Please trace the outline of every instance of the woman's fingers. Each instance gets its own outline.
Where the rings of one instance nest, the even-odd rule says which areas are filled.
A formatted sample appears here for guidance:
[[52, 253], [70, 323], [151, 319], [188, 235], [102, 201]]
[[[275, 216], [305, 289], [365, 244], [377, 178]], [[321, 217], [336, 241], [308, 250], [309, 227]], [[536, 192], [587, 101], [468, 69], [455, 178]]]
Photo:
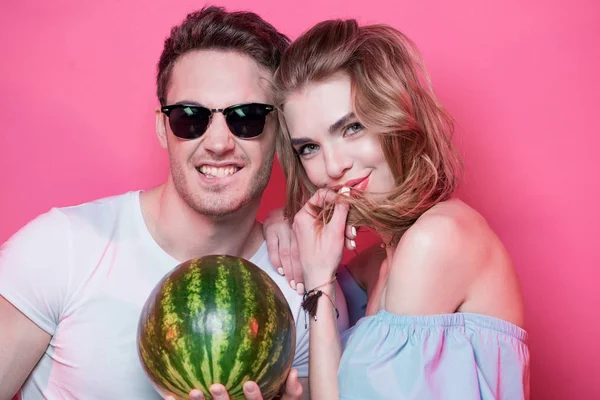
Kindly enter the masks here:
[[271, 263], [277, 270], [280, 274], [284, 274], [280, 257], [279, 246], [279, 236], [277, 232], [270, 228], [270, 229], [264, 231], [265, 240], [266, 240], [269, 259]]
[[329, 189], [322, 188], [317, 190], [304, 206], [303, 208], [307, 208], [311, 206], [311, 204], [319, 207], [323, 207], [327, 203], [334, 203], [337, 197], [337, 193]]
[[347, 239], [352, 240], [356, 238], [357, 234], [355, 227], [351, 225], [347, 225], [345, 229], [345, 235]]
[[328, 225], [332, 226], [337, 232], [335, 233], [339, 233], [340, 237], [344, 237], [344, 232], [346, 225], [347, 215], [348, 217], [349, 206], [345, 203], [336, 203], [334, 207], [334, 211], [331, 219]]
[[278, 235], [278, 250], [280, 261], [281, 269], [283, 270], [283, 274], [287, 279], [291, 286], [295, 289], [295, 283], [291, 283], [294, 279], [294, 274], [292, 261], [292, 257], [291, 238], [293, 234], [291, 226], [279, 230]]
[[356, 249], [356, 245], [355, 241], [351, 239], [345, 238], [344, 244], [346, 249], [353, 251]]
[[[331, 190], [319, 189], [315, 193], [305, 205], [294, 217], [292, 228], [298, 244], [298, 252], [303, 275], [303, 282], [308, 282], [311, 286], [315, 283], [328, 280], [337, 268], [342, 257], [345, 243], [345, 231], [349, 205], [339, 199], [339, 195]], [[311, 209], [313, 205], [322, 209], [326, 206], [332, 208], [325, 223], [317, 218]]]
[[352, 251], [356, 249], [356, 243], [355, 241], [357, 234], [355, 226], [347, 225], [345, 229], [345, 246], [347, 249]]

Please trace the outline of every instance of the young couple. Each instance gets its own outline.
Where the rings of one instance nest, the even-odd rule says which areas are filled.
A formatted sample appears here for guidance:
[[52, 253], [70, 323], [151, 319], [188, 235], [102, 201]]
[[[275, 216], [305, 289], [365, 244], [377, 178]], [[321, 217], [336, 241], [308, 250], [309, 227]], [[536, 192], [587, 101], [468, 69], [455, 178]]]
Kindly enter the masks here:
[[[170, 157], [170, 175], [164, 184], [151, 190], [130, 192], [71, 207], [55, 208], [31, 221], [1, 247], [0, 262], [0, 399], [9, 399], [19, 390], [23, 399], [56, 398], [89, 399], [158, 397], [141, 369], [135, 342], [139, 313], [149, 293], [162, 276], [182, 261], [209, 254], [228, 254], [247, 258], [265, 270], [280, 285], [296, 317], [297, 344], [293, 368], [286, 384], [284, 399], [375, 399], [527, 399], [529, 395], [529, 358], [519, 284], [507, 253], [482, 216], [454, 196], [461, 164], [451, 144], [452, 122], [434, 94], [415, 47], [402, 33], [388, 26], [359, 26], [353, 21], [329, 21], [318, 24], [292, 43], [254, 13], [231, 13], [212, 7], [191, 14], [170, 32], [158, 65], [156, 135]], [[349, 330], [346, 302], [335, 279], [344, 247], [355, 249], [356, 227], [370, 228], [380, 236], [382, 245], [362, 252], [345, 267], [367, 295], [366, 314]], [[255, 219], [260, 200], [269, 178], [276, 147], [287, 180], [285, 212], [273, 211], [264, 227]], [[243, 387], [246, 399], [261, 399], [260, 388], [248, 381]], [[215, 384], [209, 393], [215, 400], [229, 399], [222, 385]], [[199, 391], [191, 391], [190, 399], [205, 398]]]

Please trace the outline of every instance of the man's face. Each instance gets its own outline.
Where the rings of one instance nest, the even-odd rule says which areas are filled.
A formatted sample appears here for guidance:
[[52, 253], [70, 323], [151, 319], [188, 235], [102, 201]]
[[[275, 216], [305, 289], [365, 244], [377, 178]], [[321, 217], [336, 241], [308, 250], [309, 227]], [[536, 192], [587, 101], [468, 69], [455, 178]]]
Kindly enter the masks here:
[[[222, 113], [213, 113], [210, 125], [201, 137], [191, 140], [182, 140], [173, 135], [166, 116], [158, 111], [157, 116], [157, 128], [161, 144], [168, 149], [172, 181], [181, 198], [193, 209], [201, 214], [214, 217], [226, 216], [251, 203], [258, 203], [270, 177], [275, 149], [276, 117], [274, 112], [267, 115], [266, 123], [262, 134], [254, 139], [240, 139], [232, 134]], [[241, 103], [273, 103], [267, 82], [271, 81], [271, 73], [249, 57], [239, 53], [216, 50], [201, 50], [184, 54], [173, 66], [170, 82], [166, 96], [166, 105], [178, 103], [195, 104], [211, 109], [221, 109]]]

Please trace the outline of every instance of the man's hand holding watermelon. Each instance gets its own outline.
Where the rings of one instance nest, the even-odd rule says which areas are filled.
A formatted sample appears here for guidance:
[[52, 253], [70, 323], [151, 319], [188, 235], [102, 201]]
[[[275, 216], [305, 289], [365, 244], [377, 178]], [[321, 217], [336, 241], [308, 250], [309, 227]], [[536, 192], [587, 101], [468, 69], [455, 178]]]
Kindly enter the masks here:
[[[285, 391], [280, 399], [281, 400], [301, 400], [303, 389], [298, 379], [298, 374], [296, 370], [292, 369], [288, 376], [285, 387]], [[244, 393], [246, 400], [263, 400], [263, 399], [260, 389], [256, 383], [252, 381], [247, 381], [243, 387]], [[215, 384], [210, 387], [211, 396], [213, 400], [231, 400], [223, 385], [219, 384]], [[206, 400], [206, 398], [200, 390], [192, 390], [189, 395], [189, 400]], [[166, 400], [176, 400], [172, 397], [167, 397]]]

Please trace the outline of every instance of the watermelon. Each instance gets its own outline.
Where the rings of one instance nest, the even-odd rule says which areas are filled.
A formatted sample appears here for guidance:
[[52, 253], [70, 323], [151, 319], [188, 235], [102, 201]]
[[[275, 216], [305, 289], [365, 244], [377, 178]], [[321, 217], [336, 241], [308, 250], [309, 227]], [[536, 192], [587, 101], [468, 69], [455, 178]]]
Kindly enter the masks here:
[[138, 325], [137, 341], [138, 353], [144, 370], [154, 387], [163, 397], [169, 395], [177, 399], [188, 399], [191, 389], [200, 389], [207, 399], [212, 399], [208, 390], [213, 383], [221, 383], [226, 387], [231, 399], [244, 399], [242, 387], [247, 380], [257, 381], [265, 400], [272, 398], [279, 393], [291, 368], [295, 352], [296, 328], [292, 312], [281, 290], [273, 280], [257, 266], [243, 258], [221, 255], [211, 255], [183, 262], [163, 277], [155, 287], [144, 304]]

